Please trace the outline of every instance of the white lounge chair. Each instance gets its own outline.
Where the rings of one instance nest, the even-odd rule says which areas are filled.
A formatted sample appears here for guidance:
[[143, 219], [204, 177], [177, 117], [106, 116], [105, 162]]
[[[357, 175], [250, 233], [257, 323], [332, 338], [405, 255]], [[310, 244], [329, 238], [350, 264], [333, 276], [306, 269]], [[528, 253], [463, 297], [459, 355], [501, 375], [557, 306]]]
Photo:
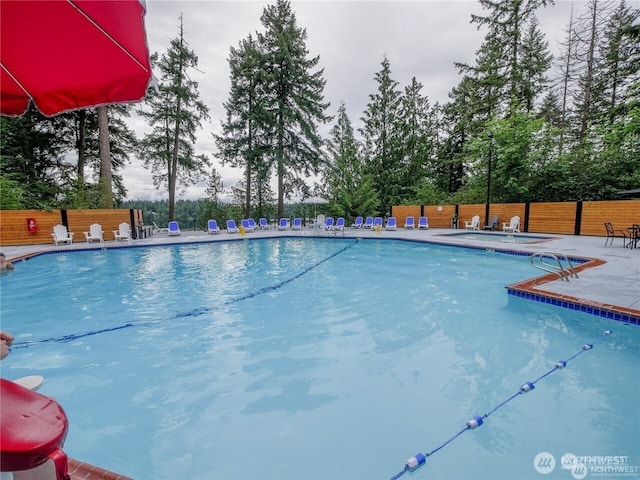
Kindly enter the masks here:
[[60, 243], [65, 243], [72, 244], [73, 238], [74, 233], [67, 231], [67, 227], [63, 225], [57, 225], [53, 227], [53, 231], [52, 235], [54, 242], [56, 246]]
[[335, 223], [332, 228], [332, 231], [343, 231], [344, 229], [345, 219], [342, 217], [338, 217]]
[[302, 226], [302, 223], [301, 218], [295, 218], [293, 219], [292, 230], [301, 230]]
[[259, 225], [261, 229], [265, 230], [270, 228], [270, 226], [268, 223], [266, 218], [260, 218], [259, 221]]
[[473, 216], [471, 221], [465, 221], [465, 229], [474, 230], [479, 230], [479, 226], [480, 216], [478, 215], [474, 215], [476, 216]]
[[233, 233], [237, 233], [240, 231], [239, 230], [235, 222], [236, 221], [232, 219], [228, 219], [230, 220], [227, 220], [227, 231], [229, 234]]
[[383, 221], [382, 217], [375, 217], [373, 220], [373, 222], [371, 228], [373, 230], [379, 230], [381, 231], [383, 227]]
[[170, 221], [168, 224], [168, 235], [171, 236], [178, 236], [181, 234], [178, 222], [176, 221]]
[[210, 234], [220, 234], [221, 232], [220, 228], [218, 227], [217, 222], [215, 219], [209, 219], [207, 223], [207, 233]]
[[418, 225], [418, 229], [429, 229], [428, 218], [423, 216], [422, 216], [420, 217], [419, 218]]
[[404, 227], [406, 229], [414, 229], [415, 227], [415, 221], [413, 216], [408, 216], [407, 218], [406, 216]]
[[520, 232], [519, 226], [520, 224], [520, 217], [518, 216], [514, 216], [510, 219], [510, 223], [504, 222], [503, 221], [503, 226], [502, 228], [503, 232], [508, 232], [513, 233]]
[[119, 225], [119, 229], [113, 231], [114, 236], [116, 241], [125, 240], [129, 241], [131, 239], [131, 235], [130, 226], [128, 223], [124, 222]]
[[367, 216], [362, 226], [362, 228], [368, 229], [372, 229], [373, 227], [373, 217], [369, 216], [368, 218]]
[[83, 232], [87, 242], [88, 243], [95, 241], [102, 243], [104, 243], [102, 226], [97, 223], [93, 223], [95, 224], [90, 225], [90, 230]]
[[397, 226], [396, 222], [396, 218], [392, 216], [387, 219], [387, 224], [385, 228], [389, 231], [395, 231]]
[[278, 226], [278, 230], [287, 230], [288, 228], [288, 222], [287, 218], [281, 218], [279, 221]]
[[363, 224], [363, 217], [361, 216], [357, 216], [354, 223], [352, 224], [352, 228], [362, 228]]
[[153, 234], [167, 234], [168, 232], [168, 228], [161, 228], [154, 222], [152, 222], [154, 228], [153, 229]]
[[254, 219], [252, 218], [247, 218], [249, 226], [251, 229], [251, 231], [255, 231], [258, 227]]

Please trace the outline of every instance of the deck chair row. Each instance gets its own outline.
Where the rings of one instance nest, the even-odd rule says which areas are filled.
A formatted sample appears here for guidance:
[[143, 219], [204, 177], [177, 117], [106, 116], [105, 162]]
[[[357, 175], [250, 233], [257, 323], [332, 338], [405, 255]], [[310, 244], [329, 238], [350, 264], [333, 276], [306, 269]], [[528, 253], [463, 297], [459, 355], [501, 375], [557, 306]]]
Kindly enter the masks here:
[[[64, 244], [72, 244], [73, 242], [74, 232], [69, 232], [66, 226], [60, 224], [53, 227], [53, 232], [51, 233], [55, 245]], [[97, 242], [104, 243], [104, 232], [101, 225], [97, 223], [91, 224], [88, 231], [83, 232], [87, 243]], [[130, 225], [124, 222], [119, 225], [118, 230], [112, 230], [116, 242], [123, 240], [129, 241], [131, 238], [131, 232]]]

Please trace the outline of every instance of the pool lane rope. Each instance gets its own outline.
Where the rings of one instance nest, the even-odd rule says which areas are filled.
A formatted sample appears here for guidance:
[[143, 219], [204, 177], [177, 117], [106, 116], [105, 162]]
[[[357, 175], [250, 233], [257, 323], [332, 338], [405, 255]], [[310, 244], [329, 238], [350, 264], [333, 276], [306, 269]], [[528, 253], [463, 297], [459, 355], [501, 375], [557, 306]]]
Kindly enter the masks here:
[[[14, 342], [10, 350], [26, 348], [33, 345], [55, 342], [56, 343], [65, 343], [85, 337], [121, 330], [126, 328], [160, 322], [164, 320], [142, 320], [137, 322], [129, 322], [113, 327], [97, 330], [85, 332], [70, 334], [52, 338], [40, 340], [20, 342]], [[264, 287], [236, 298], [231, 299], [223, 303], [222, 306], [228, 306], [270, 292], [277, 290], [308, 273], [322, 264], [330, 260], [353, 247], [360, 240], [356, 240], [330, 255], [320, 260], [293, 276], [283, 280], [274, 285]], [[202, 307], [185, 312], [176, 314], [173, 319], [200, 316], [214, 309], [210, 307]]]
[[[474, 430], [484, 424], [485, 419], [502, 407], [519, 396], [534, 390], [536, 383], [558, 370], [565, 368], [569, 362], [581, 354], [587, 351], [592, 350], [597, 341], [590, 344], [586, 344], [582, 346], [581, 350], [566, 360], [561, 360], [556, 363], [553, 368], [533, 381], [523, 383], [515, 393], [484, 415], [477, 415], [470, 419], [462, 429], [450, 438], [436, 448], [427, 453], [418, 453], [412, 457], [406, 460], [403, 470], [391, 477], [391, 480], [396, 480], [406, 473], [415, 471], [426, 464], [427, 458], [443, 448], [465, 432], [470, 430]], [[608, 337], [613, 332], [610, 330], [605, 330], [602, 334], [603, 338]]]

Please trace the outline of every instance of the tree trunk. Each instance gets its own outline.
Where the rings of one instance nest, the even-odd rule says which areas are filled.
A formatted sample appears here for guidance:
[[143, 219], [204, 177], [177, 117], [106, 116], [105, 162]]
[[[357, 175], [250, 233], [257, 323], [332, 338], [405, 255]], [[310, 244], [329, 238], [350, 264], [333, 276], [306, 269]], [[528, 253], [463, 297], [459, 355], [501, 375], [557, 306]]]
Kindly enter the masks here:
[[106, 106], [99, 106], [98, 111], [99, 139], [100, 163], [100, 185], [103, 195], [104, 208], [110, 209], [113, 208], [112, 178], [109, 140], [108, 117]]

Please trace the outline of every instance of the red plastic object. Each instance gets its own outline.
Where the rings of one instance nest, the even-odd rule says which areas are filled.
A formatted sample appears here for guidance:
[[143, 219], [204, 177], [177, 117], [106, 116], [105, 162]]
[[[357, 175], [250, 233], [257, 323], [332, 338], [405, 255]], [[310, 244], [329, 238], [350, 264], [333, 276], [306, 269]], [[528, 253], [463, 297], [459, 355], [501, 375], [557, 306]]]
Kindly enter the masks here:
[[32, 469], [44, 463], [49, 459], [55, 462], [57, 480], [69, 479], [67, 457], [62, 449], [68, 430], [68, 421], [65, 413], [61, 406], [51, 398], [32, 391], [6, 379], [0, 379], [0, 461], [1, 471], [8, 472]]

